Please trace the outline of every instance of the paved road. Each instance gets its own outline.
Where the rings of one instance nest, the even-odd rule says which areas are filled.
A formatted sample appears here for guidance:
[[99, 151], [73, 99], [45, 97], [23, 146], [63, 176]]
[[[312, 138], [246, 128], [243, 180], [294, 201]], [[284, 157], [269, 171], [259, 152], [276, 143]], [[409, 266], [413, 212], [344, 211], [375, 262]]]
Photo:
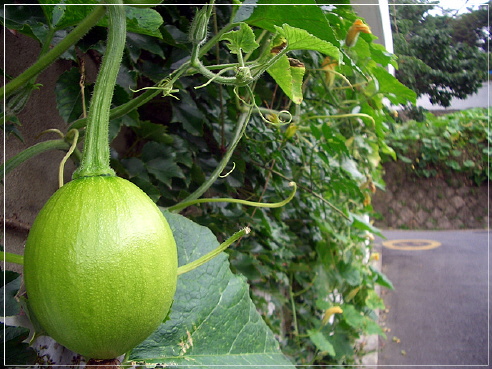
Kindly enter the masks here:
[[386, 241], [406, 239], [427, 240], [439, 241], [440, 245], [422, 242], [394, 242], [390, 245], [398, 249], [382, 247], [382, 270], [394, 284], [396, 290], [382, 293], [388, 310], [380, 313], [380, 321], [389, 329], [386, 340], [380, 339], [379, 365], [389, 367], [401, 365], [411, 368], [420, 368], [433, 365], [449, 367], [466, 365], [473, 368], [486, 367], [489, 362], [489, 294], [488, 273], [489, 257], [488, 246], [489, 236], [487, 231], [481, 230], [471, 231], [383, 231]]

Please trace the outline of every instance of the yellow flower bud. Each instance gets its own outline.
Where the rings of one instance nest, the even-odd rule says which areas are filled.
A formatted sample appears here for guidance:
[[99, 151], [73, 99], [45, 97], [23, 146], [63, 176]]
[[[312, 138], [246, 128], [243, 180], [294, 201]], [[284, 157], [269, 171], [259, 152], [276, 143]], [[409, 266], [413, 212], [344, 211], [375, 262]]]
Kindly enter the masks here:
[[359, 19], [356, 19], [348, 31], [345, 42], [346, 47], [353, 47], [356, 43], [360, 32], [370, 34], [372, 33], [369, 26], [363, 23], [363, 21]]
[[343, 313], [343, 310], [338, 306], [334, 306], [329, 308], [325, 311], [322, 321], [322, 325], [326, 325], [328, 322], [331, 316], [338, 313]]
[[344, 301], [347, 302], [351, 301], [359, 291], [360, 290], [360, 286], [359, 286], [350, 291], [347, 295], [346, 297], [345, 295]]
[[281, 122], [279, 116], [277, 114], [271, 113], [273, 114], [267, 114], [265, 118], [266, 118], [266, 120], [275, 126], [279, 126]]
[[371, 254], [370, 259], [372, 262], [373, 260], [376, 261], [380, 260], [380, 254], [378, 252], [374, 252], [376, 253]]
[[294, 124], [290, 124], [285, 131], [284, 135], [286, 139], [289, 139], [294, 136], [297, 130], [297, 126]]

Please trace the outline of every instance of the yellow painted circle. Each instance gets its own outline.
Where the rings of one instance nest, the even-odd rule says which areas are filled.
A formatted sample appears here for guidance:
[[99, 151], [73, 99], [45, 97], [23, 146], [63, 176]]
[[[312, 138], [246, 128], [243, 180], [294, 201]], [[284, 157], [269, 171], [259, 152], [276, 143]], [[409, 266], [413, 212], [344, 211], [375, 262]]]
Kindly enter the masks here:
[[432, 240], [414, 239], [402, 239], [396, 240], [383, 241], [382, 244], [384, 246], [391, 249], [411, 251], [424, 250], [428, 250], [436, 248], [442, 245], [440, 242]]

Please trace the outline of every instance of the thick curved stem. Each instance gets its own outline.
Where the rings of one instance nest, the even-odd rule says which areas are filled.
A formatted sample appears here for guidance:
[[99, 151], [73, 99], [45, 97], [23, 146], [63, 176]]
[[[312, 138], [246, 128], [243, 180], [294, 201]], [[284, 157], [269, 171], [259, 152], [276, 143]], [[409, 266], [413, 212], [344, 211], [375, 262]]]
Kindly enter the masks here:
[[121, 0], [113, 1], [114, 5], [108, 5], [109, 26], [108, 27], [108, 38], [106, 52], [103, 58], [102, 64], [96, 80], [94, 92], [88, 117], [87, 130], [82, 160], [81, 165], [73, 175], [74, 179], [88, 176], [111, 175], [115, 175], [109, 164], [109, 147], [108, 136], [110, 109], [115, 85], [124, 50], [126, 39], [126, 19], [125, 8], [121, 4]]

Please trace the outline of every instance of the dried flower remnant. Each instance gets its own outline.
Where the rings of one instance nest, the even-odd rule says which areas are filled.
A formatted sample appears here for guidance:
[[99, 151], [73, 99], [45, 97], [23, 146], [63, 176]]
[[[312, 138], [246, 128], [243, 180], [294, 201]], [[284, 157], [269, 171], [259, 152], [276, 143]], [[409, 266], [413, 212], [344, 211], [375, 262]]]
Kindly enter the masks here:
[[329, 89], [333, 86], [336, 73], [335, 74], [335, 69], [338, 65], [338, 61], [333, 58], [329, 56], [328, 56], [324, 58], [324, 59], [321, 67], [324, 72], [325, 70], [325, 80]]

